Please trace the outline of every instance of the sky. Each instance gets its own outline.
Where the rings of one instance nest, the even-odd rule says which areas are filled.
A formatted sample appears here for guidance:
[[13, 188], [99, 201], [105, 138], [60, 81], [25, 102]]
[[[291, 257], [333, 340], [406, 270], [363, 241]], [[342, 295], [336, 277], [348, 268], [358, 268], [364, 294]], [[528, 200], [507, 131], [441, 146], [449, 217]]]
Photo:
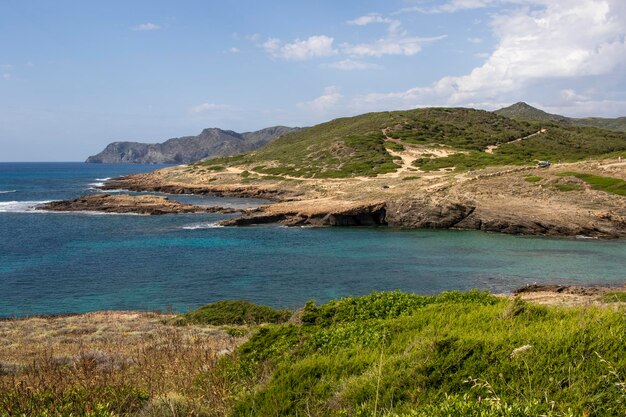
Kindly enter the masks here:
[[626, 0], [265, 0], [188, 0], [179, 2], [160, 0], [107, 1], [57, 0], [0, 0], [0, 161], [81, 161], [115, 141], [160, 142], [168, 138], [198, 134], [203, 128], [214, 127], [244, 132], [275, 125], [308, 126], [335, 118], [368, 112], [432, 106], [459, 106], [493, 110], [521, 101], [565, 116], [626, 116]]

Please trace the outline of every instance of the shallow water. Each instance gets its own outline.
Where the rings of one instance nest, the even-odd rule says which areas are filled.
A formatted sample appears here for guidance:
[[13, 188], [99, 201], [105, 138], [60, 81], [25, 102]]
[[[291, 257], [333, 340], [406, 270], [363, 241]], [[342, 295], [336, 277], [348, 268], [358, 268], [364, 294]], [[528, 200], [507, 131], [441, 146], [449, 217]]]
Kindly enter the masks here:
[[[89, 192], [93, 184], [110, 177], [156, 169], [154, 165], [44, 164], [4, 164], [0, 167], [0, 316], [90, 311], [104, 309], [188, 309], [220, 299], [242, 298], [277, 306], [299, 306], [309, 299], [323, 301], [341, 296], [365, 294], [375, 290], [399, 289], [423, 293], [436, 293], [444, 290], [477, 288], [497, 292], [507, 292], [531, 282], [622, 284], [626, 279], [626, 241], [610, 241], [553, 239], [457, 231], [410, 231], [387, 228], [304, 228], [266, 227], [218, 228], [214, 223], [228, 216], [213, 214], [150, 216], [74, 213], [44, 213], [32, 211], [32, 203], [79, 196]], [[227, 199], [173, 195], [171, 198], [206, 205], [231, 205], [251, 207], [265, 202], [251, 199]]]

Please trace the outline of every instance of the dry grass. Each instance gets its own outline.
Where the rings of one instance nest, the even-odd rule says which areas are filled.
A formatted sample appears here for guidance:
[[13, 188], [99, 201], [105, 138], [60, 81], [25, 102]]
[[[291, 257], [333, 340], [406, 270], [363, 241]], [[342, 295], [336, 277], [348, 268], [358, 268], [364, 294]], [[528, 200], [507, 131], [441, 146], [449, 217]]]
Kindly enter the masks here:
[[199, 377], [213, 374], [218, 357], [234, 350], [246, 337], [231, 337], [223, 330], [214, 326], [188, 326], [178, 327], [165, 324], [172, 316], [149, 313], [119, 312], [99, 312], [73, 316], [0, 321], [0, 416], [25, 415], [39, 415], [45, 409], [53, 415], [109, 415], [113, 413], [121, 415], [223, 415], [228, 405], [219, 387], [219, 378], [212, 378], [211, 387], [198, 383]]

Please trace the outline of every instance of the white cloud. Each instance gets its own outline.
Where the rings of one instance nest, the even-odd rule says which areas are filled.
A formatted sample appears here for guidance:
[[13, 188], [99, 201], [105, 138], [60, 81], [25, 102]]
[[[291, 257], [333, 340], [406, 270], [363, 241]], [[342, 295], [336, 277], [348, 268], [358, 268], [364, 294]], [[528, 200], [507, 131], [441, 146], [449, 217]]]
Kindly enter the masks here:
[[420, 52], [423, 45], [447, 38], [446, 34], [441, 36], [427, 38], [419, 37], [393, 36], [382, 38], [370, 43], [365, 43], [353, 45], [351, 44], [342, 44], [341, 47], [343, 53], [354, 56], [360, 56], [381, 57], [385, 55], [400, 55], [411, 56]]
[[[522, 96], [544, 90], [549, 86], [566, 83], [576, 84], [591, 77], [599, 77], [603, 80], [619, 77], [624, 81], [624, 67], [626, 63], [626, 3], [621, 0], [540, 0], [544, 3], [542, 8], [515, 8], [493, 16], [491, 24], [494, 34], [499, 41], [496, 48], [482, 65], [463, 76], [445, 76], [430, 86], [413, 88], [403, 92], [382, 94], [370, 94], [355, 99], [355, 105], [362, 106], [373, 105], [391, 107], [405, 107], [418, 106], [422, 103], [452, 105], [466, 105], [470, 103], [500, 102], [511, 96]], [[496, 1], [459, 1], [447, 3], [457, 8], [479, 7]], [[608, 93], [604, 91], [596, 93], [600, 95]], [[558, 95], [559, 89], [553, 92]]]
[[2, 76], [3, 79], [8, 80], [11, 78], [11, 74], [9, 73], [3, 73]]
[[6, 71], [10, 71], [15, 67], [11, 64], [0, 64], [0, 69]]
[[283, 43], [277, 38], [270, 38], [261, 45], [272, 57], [290, 60], [304, 60], [314, 58], [331, 56], [338, 53], [333, 47], [334, 38], [323, 35], [316, 35], [304, 40], [297, 39], [290, 43]]
[[211, 103], [206, 102], [192, 107], [188, 110], [192, 114], [198, 114], [207, 112], [211, 111], [226, 110], [232, 110], [231, 106], [223, 104]]
[[317, 113], [325, 113], [330, 111], [336, 108], [336, 107], [344, 97], [336, 86], [330, 86], [325, 88], [324, 94], [318, 97], [311, 101], [302, 103], [298, 103], [298, 107], [316, 112]]
[[483, 42], [483, 39], [478, 37], [470, 37], [466, 39], [468, 40], [467, 41], [474, 44], [479, 44]]
[[356, 44], [343, 43], [341, 46], [342, 53], [352, 56], [360, 56], [381, 57], [385, 55], [400, 55], [411, 56], [420, 52], [424, 44], [443, 39], [447, 36], [427, 37], [419, 37], [409, 36], [399, 20], [388, 18], [376, 13], [371, 13], [346, 22], [350, 25], [357, 26], [364, 26], [375, 23], [387, 24], [387, 35], [373, 42]]
[[240, 52], [240, 49], [236, 47], [232, 47], [228, 49], [228, 52], [233, 53], [235, 54]]
[[328, 68], [341, 70], [346, 71], [362, 70], [375, 69], [379, 69], [383, 68], [382, 66], [377, 64], [369, 63], [362, 61], [350, 59], [347, 59], [339, 61], [320, 65], [324, 68]]
[[137, 25], [133, 27], [132, 28], [133, 31], [149, 31], [158, 30], [162, 27], [158, 25], [153, 23], [148, 22], [146, 23], [142, 23]]
[[384, 17], [380, 14], [376, 13], [370, 13], [372, 14], [365, 15], [349, 21], [347, 23], [348, 25], [359, 26], [365, 26], [374, 23], [379, 23], [388, 24], [388, 32], [394, 32], [400, 29], [402, 23], [398, 20], [392, 19]]

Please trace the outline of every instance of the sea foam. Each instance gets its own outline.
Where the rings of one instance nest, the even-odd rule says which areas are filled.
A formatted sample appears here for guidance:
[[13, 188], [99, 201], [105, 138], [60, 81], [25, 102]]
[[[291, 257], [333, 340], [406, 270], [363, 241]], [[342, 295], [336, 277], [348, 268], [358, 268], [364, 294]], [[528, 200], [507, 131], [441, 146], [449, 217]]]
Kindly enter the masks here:
[[205, 229], [216, 228], [225, 227], [215, 222], [204, 222], [206, 223], [201, 223], [191, 224], [186, 226], [182, 226], [182, 229], [187, 230], [194, 230]]
[[0, 202], [0, 212], [20, 213], [32, 212], [35, 211], [35, 207], [41, 204], [49, 203], [51, 201], [10, 201], [6, 202]]
[[3, 191], [5, 190], [0, 190], [0, 194], [4, 194], [13, 193], [17, 192], [17, 190], [9, 190]]

